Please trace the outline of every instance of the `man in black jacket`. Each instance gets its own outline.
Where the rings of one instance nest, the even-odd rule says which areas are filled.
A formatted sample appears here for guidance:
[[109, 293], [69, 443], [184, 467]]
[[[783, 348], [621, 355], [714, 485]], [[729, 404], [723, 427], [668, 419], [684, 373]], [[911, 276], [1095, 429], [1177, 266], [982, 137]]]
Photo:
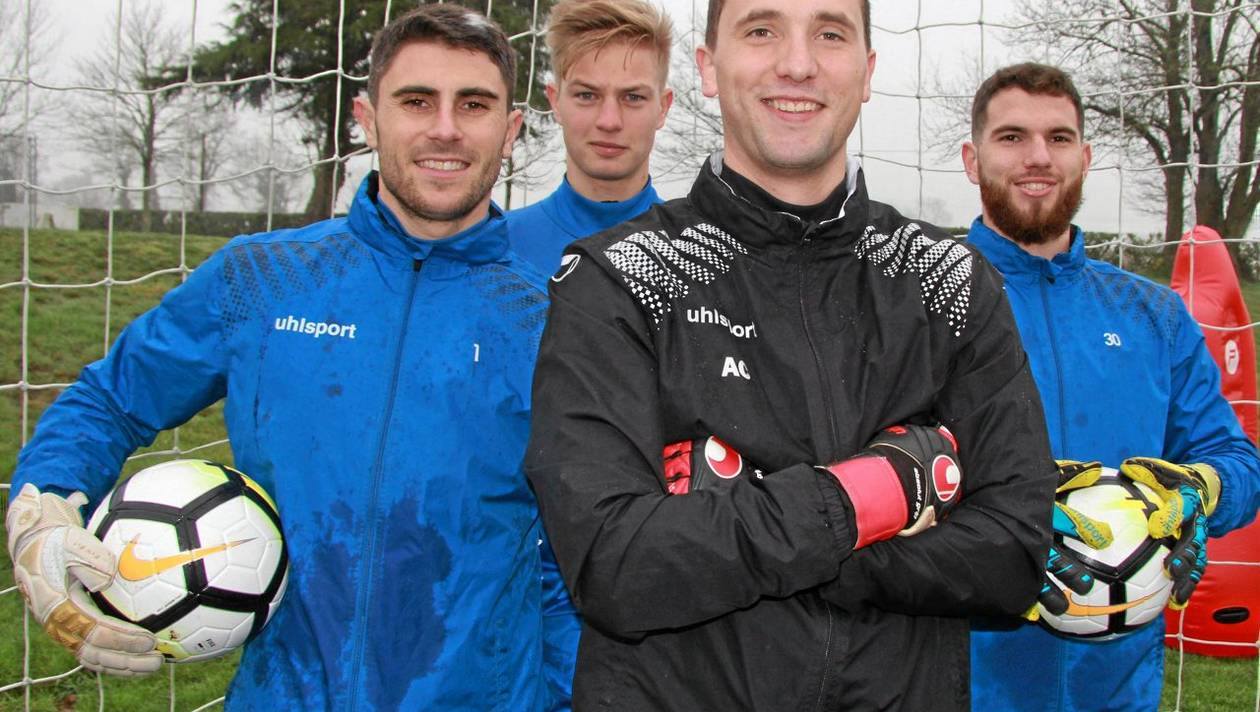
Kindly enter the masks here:
[[[968, 705], [967, 615], [1024, 613], [1041, 583], [1055, 477], [1036, 391], [997, 275], [980, 257], [934, 228], [907, 220], [888, 206], [869, 201], [859, 165], [846, 161], [845, 142], [870, 91], [869, 5], [863, 0], [711, 0], [705, 44], [697, 53], [705, 92], [721, 101], [725, 149], [705, 164], [689, 196], [570, 247], [551, 285], [552, 305], [536, 371], [533, 433], [526, 464], [568, 587], [585, 620], [573, 695], [577, 710], [967, 709]], [[715, 435], [762, 467], [760, 473], [671, 496], [662, 463], [663, 445]], [[952, 431], [966, 474], [960, 490], [948, 431], [888, 427], [931, 420]], [[909, 528], [921, 507], [944, 512], [943, 502], [958, 504], [939, 526]], [[912, 435], [930, 447], [903, 447]]]

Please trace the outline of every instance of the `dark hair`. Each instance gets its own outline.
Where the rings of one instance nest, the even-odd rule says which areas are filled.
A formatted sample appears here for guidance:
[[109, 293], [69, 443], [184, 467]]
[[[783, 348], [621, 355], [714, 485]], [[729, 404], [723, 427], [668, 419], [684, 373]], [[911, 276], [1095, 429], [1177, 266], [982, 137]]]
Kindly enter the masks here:
[[[711, 49], [716, 46], [718, 24], [725, 4], [725, 0], [709, 0], [705, 36], [705, 44]], [[862, 16], [863, 34], [867, 49], [871, 48], [870, 0], [862, 0], [861, 4]]]
[[993, 97], [999, 92], [1012, 87], [1021, 89], [1029, 94], [1068, 98], [1074, 106], [1077, 117], [1077, 129], [1084, 135], [1083, 107], [1081, 98], [1069, 75], [1057, 67], [1029, 62], [1007, 66], [998, 70], [981, 84], [974, 97], [971, 111], [972, 137], [974, 141], [982, 135], [987, 118], [987, 108]]
[[[454, 4], [426, 4], [397, 17], [376, 34], [370, 52], [370, 65], [368, 77], [368, 94], [373, 103], [377, 101], [380, 82], [393, 59], [404, 45], [414, 42], [438, 42], [453, 48], [483, 52], [498, 68], [510, 96], [515, 85], [516, 57], [504, 33], [496, 23], [477, 12]], [[510, 111], [512, 104], [509, 100], [506, 104]]]

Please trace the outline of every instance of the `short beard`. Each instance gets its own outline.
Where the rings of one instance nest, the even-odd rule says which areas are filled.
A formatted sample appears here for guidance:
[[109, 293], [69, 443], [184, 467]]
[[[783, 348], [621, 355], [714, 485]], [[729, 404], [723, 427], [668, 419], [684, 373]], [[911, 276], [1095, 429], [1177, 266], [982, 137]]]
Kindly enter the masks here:
[[982, 203], [996, 230], [1021, 245], [1039, 245], [1048, 243], [1058, 238], [1070, 229], [1072, 219], [1077, 212], [1082, 201], [1084, 174], [1066, 186], [1059, 200], [1047, 209], [1030, 214], [1016, 207], [1011, 196], [1013, 186], [983, 179], [980, 184]]
[[380, 167], [380, 180], [407, 213], [417, 219], [430, 222], [455, 222], [470, 214], [492, 190], [501, 170], [500, 162], [492, 160], [487, 163], [466, 194], [462, 195], [457, 202], [449, 206], [443, 206], [431, 200], [407, 178], [404, 171], [400, 170], [401, 175], [395, 175], [394, 165], [387, 166], [383, 160]]

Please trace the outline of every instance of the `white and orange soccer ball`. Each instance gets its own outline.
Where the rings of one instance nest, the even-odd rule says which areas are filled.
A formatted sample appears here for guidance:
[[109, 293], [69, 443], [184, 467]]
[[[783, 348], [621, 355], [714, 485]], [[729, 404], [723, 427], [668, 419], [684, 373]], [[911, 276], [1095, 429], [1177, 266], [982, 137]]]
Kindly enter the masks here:
[[261, 630], [278, 606], [286, 588], [288, 556], [275, 503], [257, 483], [231, 467], [204, 460], [176, 460], [146, 468], [119, 484], [95, 511], [86, 527], [118, 557], [118, 571], [112, 584], [91, 597], [104, 612], [136, 623], [155, 634], [159, 649], [170, 662], [188, 662], [218, 657], [244, 644]]
[[1039, 604], [1040, 622], [1056, 634], [1078, 639], [1108, 640], [1127, 634], [1155, 620], [1166, 605], [1171, 592], [1172, 581], [1164, 571], [1164, 562], [1170, 551], [1171, 539], [1157, 540], [1150, 537], [1147, 522], [1150, 513], [1157, 507], [1158, 498], [1150, 488], [1121, 476], [1114, 468], [1103, 468], [1103, 474], [1095, 485], [1065, 493], [1059, 500], [1085, 515], [1107, 523], [1113, 534], [1113, 544], [1099, 551], [1073, 538], [1055, 535], [1055, 545], [1075, 555], [1095, 578], [1092, 591], [1080, 596], [1065, 588], [1069, 603], [1068, 612], [1055, 616]]

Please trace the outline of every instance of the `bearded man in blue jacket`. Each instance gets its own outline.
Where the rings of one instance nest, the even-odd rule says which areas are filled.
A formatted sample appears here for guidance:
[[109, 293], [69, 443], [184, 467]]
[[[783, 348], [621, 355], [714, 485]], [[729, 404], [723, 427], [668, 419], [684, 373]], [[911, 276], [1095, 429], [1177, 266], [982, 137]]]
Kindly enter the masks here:
[[38, 620], [88, 668], [127, 675], [153, 672], [163, 661], [147, 631], [104, 615], [73, 589], [107, 585], [116, 568], [111, 554], [82, 528], [80, 505], [100, 502], [131, 452], [222, 398], [235, 463], [274, 494], [291, 556], [289, 591], [270, 622], [248, 646], [227, 695], [227, 709], [424, 709], [535, 710], [567, 706], [572, 667], [551, 675], [544, 660], [572, 660], [574, 635], [577, 624], [562, 587], [544, 580], [556, 574], [521, 466], [529, 423], [530, 378], [546, 306], [541, 277], [509, 252], [506, 220], [488, 196], [522, 122], [510, 99], [515, 77], [514, 54], [500, 28], [478, 13], [450, 4], [423, 6], [392, 21], [373, 42], [367, 97], [356, 98], [353, 111], [381, 165], [361, 186], [347, 217], [233, 240], [125, 330], [104, 359], [89, 366], [47, 411], [19, 460], [6, 524], [18, 582]]
[[546, 85], [546, 93], [563, 133], [567, 169], [560, 185], [546, 199], [508, 214], [513, 249], [547, 275], [557, 270], [564, 248], [574, 241], [634, 218], [660, 201], [649, 176], [649, 159], [657, 130], [664, 125], [674, 94], [666, 85], [672, 39], [671, 22], [661, 10], [644, 0], [561, 0], [551, 10], [546, 38], [555, 79]]
[[[1103, 262], [1086, 258], [1083, 232], [1072, 224], [1093, 153], [1084, 138], [1081, 100], [1069, 77], [1057, 68], [1031, 63], [1002, 68], [980, 86], [972, 106], [972, 139], [961, 152], [969, 179], [980, 186], [984, 213], [972, 225], [967, 239], [1000, 271], [1043, 402], [1053, 455], [1060, 459], [1102, 462], [1133, 478], [1157, 485], [1174, 517], [1181, 555], [1165, 564], [1174, 580], [1170, 605], [1183, 607], [1203, 571], [1206, 535], [1220, 536], [1251, 521], [1260, 505], [1260, 460], [1220, 392], [1219, 373], [1204, 344], [1203, 335], [1174, 291]], [[972, 635], [973, 710], [1152, 710], [1158, 707], [1163, 678], [1163, 617], [1129, 635], [1107, 642], [1068, 641], [1028, 623], [1006, 631], [991, 622], [977, 624]], [[1052, 550], [1040, 602], [1050, 610], [1065, 609], [1072, 593], [1085, 593], [1093, 581], [1081, 578], [1070, 553]]]

